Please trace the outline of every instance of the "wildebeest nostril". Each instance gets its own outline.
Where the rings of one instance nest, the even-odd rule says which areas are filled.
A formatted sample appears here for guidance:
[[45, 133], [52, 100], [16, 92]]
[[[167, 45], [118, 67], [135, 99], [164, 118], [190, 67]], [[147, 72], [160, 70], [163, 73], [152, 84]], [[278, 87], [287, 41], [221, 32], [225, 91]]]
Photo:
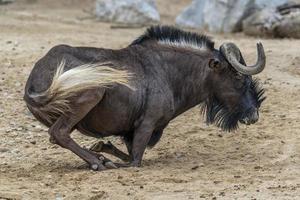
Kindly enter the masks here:
[[259, 118], [259, 114], [257, 109], [255, 109], [251, 114], [249, 117], [249, 119], [251, 123], [252, 124], [257, 122]]

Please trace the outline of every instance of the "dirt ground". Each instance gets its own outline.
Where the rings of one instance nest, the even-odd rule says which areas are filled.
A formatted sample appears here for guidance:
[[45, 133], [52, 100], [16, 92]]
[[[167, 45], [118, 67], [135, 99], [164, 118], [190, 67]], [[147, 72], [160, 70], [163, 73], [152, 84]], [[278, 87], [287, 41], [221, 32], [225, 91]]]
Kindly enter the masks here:
[[[239, 130], [233, 133], [225, 133], [212, 126], [206, 126], [197, 107], [176, 118], [168, 127], [158, 145], [146, 152], [142, 168], [134, 168], [110, 170], [99, 172], [90, 171], [79, 158], [70, 152], [50, 143], [48, 139], [47, 129], [35, 120], [26, 108], [22, 99], [25, 82], [34, 63], [54, 45], [62, 43], [75, 45], [115, 48], [124, 47], [143, 32], [145, 28], [112, 29], [110, 24], [98, 22], [88, 14], [93, 1], [68, 0], [58, 1], [20, 0], [16, 3], [0, 7], [0, 175], [0, 199], [91, 199], [153, 199], [157, 200], [180, 199], [300, 199], [300, 50], [300, 40], [284, 39], [260, 39], [237, 34], [220, 35], [212, 34], [217, 46], [226, 41], [233, 41], [240, 47], [248, 63], [255, 63], [256, 55], [255, 43], [260, 40], [264, 44], [267, 56], [267, 66], [264, 72], [257, 76], [266, 88], [267, 99], [262, 107], [260, 121], [252, 126], [241, 126]], [[172, 24], [175, 17], [189, 1], [185, 0], [159, 1], [158, 5], [162, 15], [162, 23]], [[75, 132], [73, 136], [82, 146], [88, 146], [97, 141]], [[122, 142], [119, 138], [105, 138], [118, 146], [124, 149]]]

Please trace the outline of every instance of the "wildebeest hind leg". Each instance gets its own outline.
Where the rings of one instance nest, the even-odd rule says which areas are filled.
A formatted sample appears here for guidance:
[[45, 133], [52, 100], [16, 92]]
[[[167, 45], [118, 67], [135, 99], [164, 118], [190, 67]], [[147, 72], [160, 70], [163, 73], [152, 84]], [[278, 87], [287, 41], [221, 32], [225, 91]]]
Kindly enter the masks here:
[[119, 158], [125, 162], [129, 162], [130, 160], [130, 156], [122, 151], [120, 150], [116, 147], [110, 142], [104, 143], [103, 141], [99, 141], [91, 146], [89, 150], [96, 152], [102, 152], [110, 154], [118, 158]]
[[115, 166], [101, 155], [99, 155], [86, 149], [84, 149], [77, 144], [70, 136], [74, 126], [99, 102], [103, 98], [104, 91], [94, 91], [90, 90], [78, 95], [80, 97], [70, 103], [72, 112], [69, 114], [63, 115], [57, 119], [57, 121], [50, 127], [49, 132], [50, 136], [56, 141], [54, 142], [64, 148], [68, 149], [77, 155], [88, 163], [93, 170], [103, 170], [107, 168], [115, 168]]

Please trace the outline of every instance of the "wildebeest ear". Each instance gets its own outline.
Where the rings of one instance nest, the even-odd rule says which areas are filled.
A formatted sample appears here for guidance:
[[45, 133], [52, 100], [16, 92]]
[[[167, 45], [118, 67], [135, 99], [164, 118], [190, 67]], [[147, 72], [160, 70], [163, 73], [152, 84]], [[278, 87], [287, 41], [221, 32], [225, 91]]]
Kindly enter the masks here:
[[217, 59], [213, 59], [215, 58], [211, 59], [210, 59], [209, 63], [209, 67], [214, 70], [217, 70], [218, 71], [222, 69], [222, 67], [221, 62]]

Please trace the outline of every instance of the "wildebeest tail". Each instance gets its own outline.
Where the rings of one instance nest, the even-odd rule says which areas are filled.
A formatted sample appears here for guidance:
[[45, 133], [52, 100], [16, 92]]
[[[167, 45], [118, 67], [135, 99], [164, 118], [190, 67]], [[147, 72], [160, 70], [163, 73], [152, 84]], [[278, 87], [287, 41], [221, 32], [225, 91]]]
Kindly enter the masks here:
[[59, 65], [50, 86], [46, 91], [41, 93], [37, 93], [27, 94], [27, 97], [33, 102], [37, 102], [39, 112], [43, 113], [43, 118], [47, 117], [46, 121], [51, 122], [51, 118], [55, 116], [63, 114], [70, 110], [70, 99], [84, 91], [91, 89], [111, 87], [117, 84], [123, 85], [131, 88], [129, 84], [129, 80], [131, 76], [126, 70], [120, 70], [110, 67], [109, 63], [93, 64], [87, 64], [76, 67], [64, 72], [65, 63], [64, 59]]

